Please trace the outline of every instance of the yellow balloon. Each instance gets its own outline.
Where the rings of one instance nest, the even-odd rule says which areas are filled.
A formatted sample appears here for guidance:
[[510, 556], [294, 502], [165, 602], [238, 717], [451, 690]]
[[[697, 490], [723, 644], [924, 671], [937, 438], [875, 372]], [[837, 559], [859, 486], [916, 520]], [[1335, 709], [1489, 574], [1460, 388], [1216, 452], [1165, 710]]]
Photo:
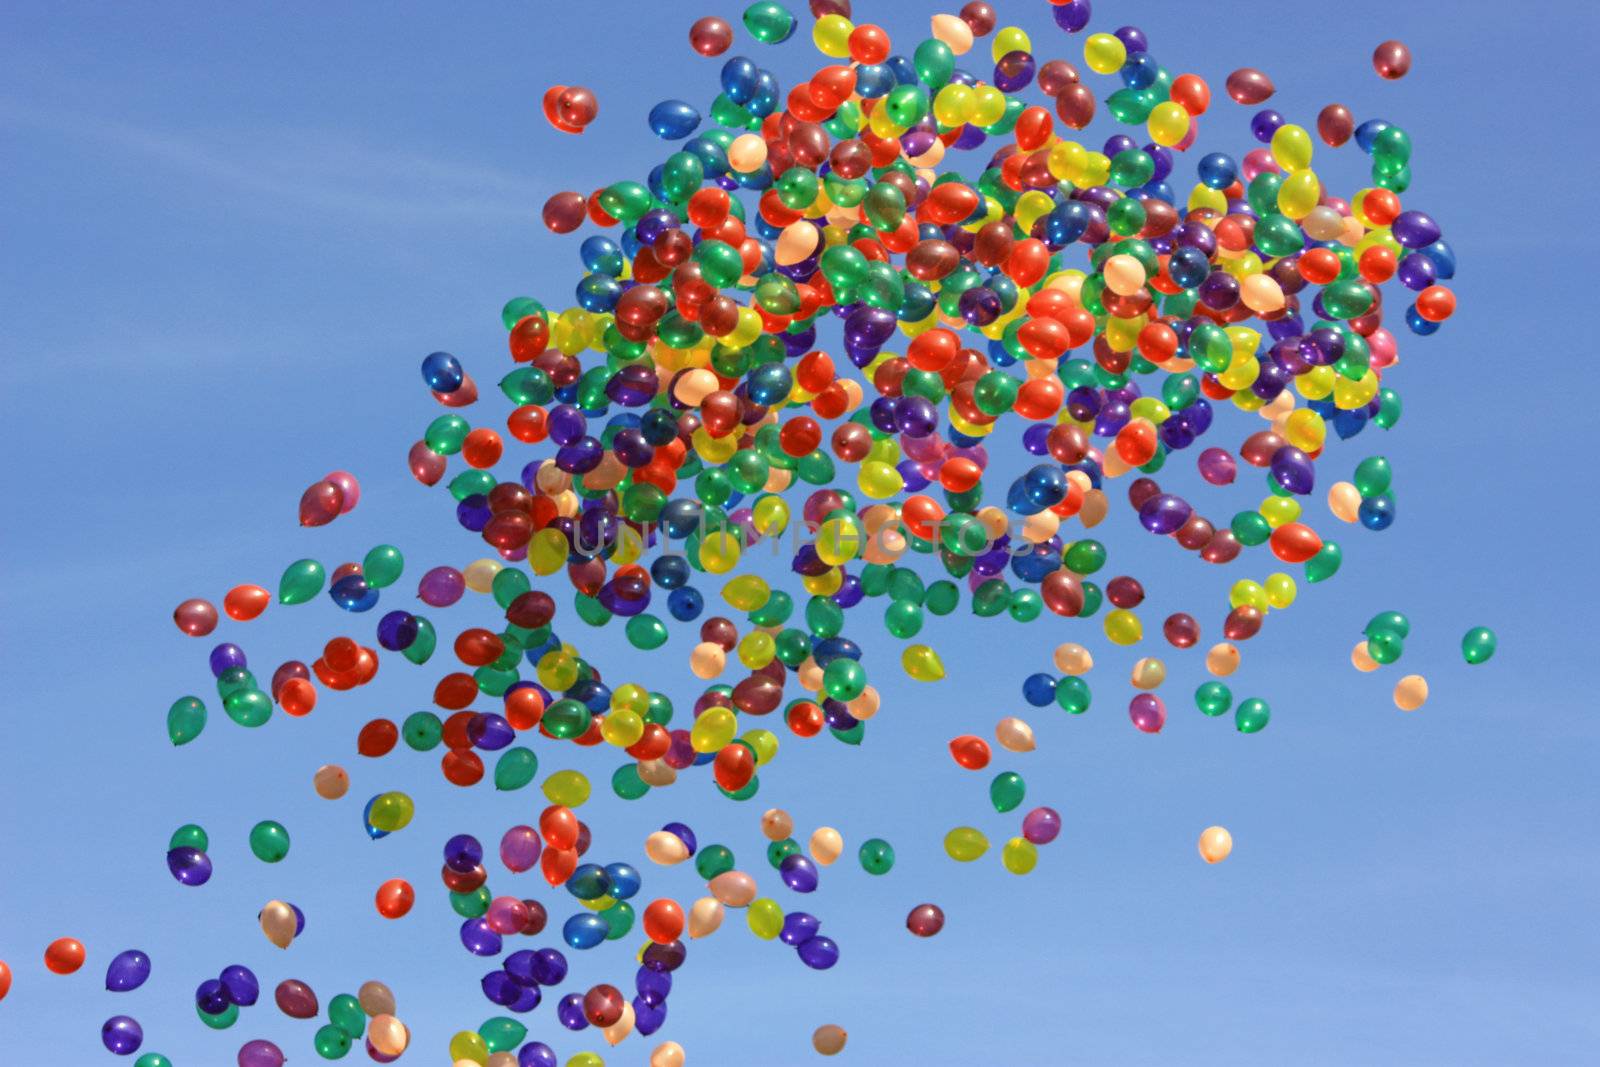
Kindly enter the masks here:
[[1285, 124], [1276, 130], [1271, 139], [1270, 146], [1274, 158], [1281, 167], [1290, 172], [1304, 170], [1310, 166], [1313, 152], [1313, 144], [1310, 134], [1301, 126], [1294, 124]]
[[1271, 496], [1263, 500], [1257, 509], [1265, 517], [1270, 527], [1274, 529], [1287, 523], [1296, 521], [1300, 516], [1302, 508], [1298, 500], [1292, 497]]
[[930, 682], [941, 680], [945, 675], [945, 668], [937, 652], [929, 646], [917, 644], [906, 647], [902, 654], [902, 666], [908, 676], [917, 681]]
[[601, 721], [601, 735], [608, 743], [619, 748], [628, 748], [635, 744], [642, 738], [645, 726], [644, 718], [630, 708], [611, 710]]
[[1084, 56], [1086, 64], [1096, 73], [1107, 75], [1118, 72], [1126, 61], [1126, 48], [1123, 42], [1115, 36], [1105, 33], [1096, 33], [1089, 36], [1084, 42]]
[[1226, 828], [1219, 826], [1212, 826], [1202, 831], [1198, 841], [1198, 851], [1207, 864], [1219, 863], [1230, 855], [1232, 847], [1232, 836]]
[[603, 1058], [594, 1052], [583, 1051], [574, 1055], [567, 1060], [565, 1067], [605, 1067]]
[[1281, 609], [1286, 608], [1294, 602], [1297, 596], [1297, 587], [1293, 578], [1285, 573], [1274, 573], [1268, 577], [1264, 585], [1265, 597], [1271, 607]]
[[455, 1061], [465, 1060], [477, 1064], [486, 1064], [490, 1055], [485, 1041], [478, 1033], [471, 1031], [460, 1031], [453, 1036], [449, 1044], [449, 1053]]
[[737, 647], [737, 655], [742, 665], [752, 670], [759, 670], [771, 662], [776, 656], [775, 640], [770, 634], [760, 631], [755, 631], [742, 638]]
[[545, 796], [551, 803], [573, 808], [579, 807], [588, 800], [591, 794], [591, 785], [586, 776], [576, 770], [560, 770], [547, 777], [541, 787]]
[[372, 802], [368, 816], [368, 820], [374, 828], [391, 833], [405, 828], [414, 817], [415, 809], [413, 800], [404, 792], [391, 791], [379, 795]]
[[729, 605], [737, 610], [748, 612], [757, 610], [767, 602], [771, 594], [771, 588], [765, 580], [755, 575], [744, 575], [731, 579], [725, 583], [721, 592], [723, 598]]
[[1151, 111], [1147, 121], [1147, 128], [1152, 140], [1157, 144], [1168, 147], [1179, 144], [1189, 132], [1191, 121], [1189, 112], [1181, 105], [1172, 101], [1166, 101], [1155, 106]]
[[953, 81], [940, 89], [934, 98], [932, 108], [935, 119], [942, 127], [953, 128], [966, 124], [970, 119], [976, 107], [976, 96], [972, 88]]
[[991, 45], [991, 56], [993, 61], [997, 63], [1006, 55], [1013, 51], [1032, 52], [1031, 41], [1027, 33], [1018, 27], [1008, 26], [997, 31]]
[[761, 940], [771, 940], [777, 937], [783, 927], [784, 919], [783, 909], [776, 901], [769, 898], [759, 898], [751, 902], [747, 911], [747, 923], [751, 931]]
[[741, 739], [751, 746], [755, 753], [758, 766], [766, 765], [776, 754], [779, 748], [779, 739], [772, 731], [761, 728], [756, 728], [746, 732]]
[[1320, 181], [1313, 170], [1306, 169], [1293, 172], [1281, 183], [1277, 195], [1277, 204], [1280, 212], [1291, 219], [1298, 220], [1306, 218], [1318, 205], [1322, 192]]
[[981, 857], [989, 847], [987, 837], [979, 830], [972, 827], [958, 827], [945, 834], [944, 847], [949, 856], [959, 862], [972, 862]]
[[629, 710], [641, 716], [648, 712], [650, 699], [648, 690], [635, 683], [623, 683], [613, 690], [610, 699], [610, 707], [612, 711]]
[[694, 751], [701, 753], [715, 753], [732, 741], [736, 735], [738, 726], [737, 714], [729, 708], [717, 706], [708, 709], [695, 720], [690, 731], [690, 742]]
[[870, 460], [862, 463], [857, 476], [858, 486], [867, 498], [875, 500], [884, 500], [894, 496], [904, 489], [904, 478], [893, 464]]
[[813, 41], [821, 53], [832, 58], [847, 58], [850, 54], [849, 39], [854, 27], [850, 19], [838, 14], [828, 14], [816, 20], [813, 27]]
[[1134, 644], [1141, 640], [1143, 635], [1142, 624], [1137, 615], [1127, 609], [1115, 609], [1107, 613], [1103, 623], [1103, 628], [1107, 638], [1115, 644], [1126, 646]]
[[1269, 605], [1265, 590], [1259, 583], [1248, 579], [1242, 579], [1235, 582], [1229, 591], [1229, 606], [1235, 608], [1248, 605], [1264, 611], [1268, 609]]
[[559, 529], [545, 528], [535, 533], [529, 543], [528, 560], [531, 569], [537, 574], [543, 576], [551, 575], [565, 567], [570, 550], [570, 545]]
[[1035, 844], [1022, 837], [1013, 837], [1006, 842], [1001, 851], [1002, 863], [1006, 870], [1017, 875], [1025, 875], [1033, 870], [1038, 861], [1038, 850]]
[[1307, 452], [1315, 452], [1323, 447], [1326, 437], [1326, 423], [1320, 414], [1308, 408], [1300, 408], [1291, 412], [1285, 419], [1285, 439], [1293, 446]]

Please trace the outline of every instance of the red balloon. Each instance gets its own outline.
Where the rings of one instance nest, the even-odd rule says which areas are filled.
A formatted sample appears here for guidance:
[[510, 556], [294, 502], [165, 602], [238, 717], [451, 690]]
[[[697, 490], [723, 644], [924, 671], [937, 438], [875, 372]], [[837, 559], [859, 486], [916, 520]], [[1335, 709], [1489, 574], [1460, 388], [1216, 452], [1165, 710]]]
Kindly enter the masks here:
[[662, 898], [651, 902], [646, 908], [643, 915], [643, 928], [646, 936], [656, 943], [668, 944], [678, 939], [682, 933], [685, 925], [685, 915], [680, 905], [674, 899]]
[[378, 913], [388, 919], [397, 919], [407, 914], [411, 909], [415, 900], [414, 888], [404, 879], [396, 878], [384, 882], [377, 891], [375, 902]]
[[299, 525], [311, 527], [326, 525], [339, 516], [344, 510], [344, 491], [332, 481], [325, 480], [314, 483], [304, 491], [299, 505]]
[[1258, 104], [1270, 98], [1275, 93], [1275, 85], [1265, 73], [1253, 68], [1240, 68], [1228, 75], [1225, 83], [1228, 94], [1236, 103], [1248, 106]]
[[971, 770], [980, 770], [990, 763], [990, 749], [986, 741], [974, 735], [962, 735], [955, 738], [948, 744], [952, 757], [961, 767]]
[[59, 975], [74, 974], [83, 964], [86, 957], [86, 950], [82, 943], [73, 938], [63, 937], [52, 942], [45, 950], [44, 961], [48, 970]]
[[190, 637], [201, 637], [210, 634], [216, 627], [218, 620], [217, 608], [208, 601], [196, 598], [184, 601], [174, 610], [173, 619], [178, 628]]
[[1412, 58], [1409, 48], [1402, 42], [1391, 39], [1380, 43], [1374, 51], [1372, 59], [1374, 70], [1385, 80], [1397, 80], [1405, 76], [1411, 68]]
[[245, 584], [234, 587], [226, 594], [224, 600], [224, 611], [232, 619], [239, 621], [250, 621], [261, 615], [270, 603], [271, 595], [268, 590], [257, 585]]
[[382, 757], [394, 749], [399, 737], [399, 730], [395, 723], [390, 720], [380, 718], [368, 722], [358, 733], [358, 754], [369, 757]]

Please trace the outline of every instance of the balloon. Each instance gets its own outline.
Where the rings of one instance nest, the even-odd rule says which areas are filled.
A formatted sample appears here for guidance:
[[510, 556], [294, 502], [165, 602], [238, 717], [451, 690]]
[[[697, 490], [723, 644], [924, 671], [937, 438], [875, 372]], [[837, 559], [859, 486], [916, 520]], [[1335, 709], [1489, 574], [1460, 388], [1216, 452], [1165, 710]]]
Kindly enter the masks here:
[[280, 1067], [287, 1060], [279, 1047], [272, 1042], [258, 1039], [250, 1041], [241, 1047], [237, 1056], [238, 1067]]
[[75, 973], [84, 963], [87, 954], [82, 943], [70, 937], [64, 937], [51, 942], [47, 947], [44, 954], [45, 967], [51, 972], [60, 976]]
[[836, 1055], [843, 1050], [847, 1041], [847, 1032], [841, 1027], [831, 1024], [826, 1024], [816, 1028], [813, 1033], [812, 1040], [813, 1048], [820, 1054], [826, 1056]]
[[945, 918], [943, 911], [935, 904], [921, 904], [911, 909], [907, 916], [906, 923], [907, 929], [917, 937], [931, 937], [939, 933], [944, 926]]
[[205, 727], [207, 716], [205, 705], [198, 697], [186, 696], [174, 702], [169, 710], [167, 718], [167, 728], [169, 739], [175, 746], [180, 746], [188, 743], [198, 737]]
[[1428, 683], [1422, 675], [1406, 675], [1396, 683], [1392, 697], [1397, 707], [1404, 711], [1413, 711], [1419, 709], [1428, 699]]
[[403, 879], [396, 878], [384, 882], [376, 892], [376, 906], [379, 914], [388, 919], [397, 919], [409, 913], [415, 901], [415, 892], [409, 883]]
[[127, 1016], [116, 1016], [107, 1020], [103, 1025], [101, 1031], [102, 1042], [106, 1049], [116, 1055], [123, 1056], [131, 1055], [139, 1049], [143, 1042], [143, 1029], [137, 1021]]
[[1495, 654], [1497, 643], [1496, 635], [1489, 628], [1480, 626], [1469, 629], [1463, 638], [1461, 646], [1463, 657], [1468, 664], [1475, 665], [1485, 663]]
[[830, 827], [821, 827], [814, 831], [809, 840], [809, 851], [813, 860], [821, 866], [831, 866], [843, 853], [844, 843], [842, 836], [837, 830]]
[[318, 1011], [318, 1002], [315, 994], [307, 984], [295, 979], [286, 979], [279, 983], [274, 992], [274, 999], [280, 1011], [292, 1018], [304, 1019], [317, 1017]]
[[0, 960], [0, 1000], [3, 1000], [10, 990], [12, 982], [12, 973], [10, 967], [2, 960]]
[[297, 925], [295, 914], [291, 906], [281, 901], [274, 900], [268, 902], [261, 911], [260, 926], [269, 941], [280, 949], [287, 949], [296, 935]]
[[1409, 48], [1402, 42], [1390, 39], [1380, 43], [1374, 51], [1372, 60], [1374, 69], [1380, 77], [1389, 80], [1397, 80], [1405, 76], [1411, 68], [1412, 60]]
[[885, 874], [894, 867], [895, 855], [893, 847], [887, 842], [878, 838], [870, 838], [863, 842], [858, 851], [858, 857], [862, 868], [870, 874], [880, 875]]
[[1198, 841], [1198, 851], [1207, 864], [1221, 863], [1232, 853], [1232, 836], [1226, 828], [1219, 826], [1211, 826], [1201, 832]]
[[192, 637], [206, 636], [214, 630], [218, 621], [218, 614], [214, 605], [202, 599], [191, 599], [180, 603], [174, 612], [174, 622], [181, 631]]
[[114, 992], [125, 992], [140, 988], [148, 979], [151, 972], [151, 960], [143, 951], [129, 949], [120, 953], [112, 959], [107, 969], [105, 982], [107, 990]]
[[1053, 809], [1046, 807], [1039, 807], [1032, 810], [1025, 815], [1022, 823], [1023, 837], [1034, 845], [1047, 844], [1054, 840], [1059, 835], [1061, 827], [1060, 815]]
[[315, 772], [313, 779], [314, 788], [320, 798], [333, 800], [341, 798], [347, 792], [349, 784], [348, 774], [343, 768], [336, 765], [324, 765]]
[[981, 831], [971, 827], [958, 827], [947, 833], [944, 839], [944, 847], [947, 855], [959, 862], [971, 862], [981, 857], [988, 850], [988, 841]]
[[249, 836], [250, 848], [255, 857], [265, 863], [277, 863], [284, 859], [289, 851], [289, 836], [286, 828], [274, 821], [268, 820], [257, 823], [252, 829]]

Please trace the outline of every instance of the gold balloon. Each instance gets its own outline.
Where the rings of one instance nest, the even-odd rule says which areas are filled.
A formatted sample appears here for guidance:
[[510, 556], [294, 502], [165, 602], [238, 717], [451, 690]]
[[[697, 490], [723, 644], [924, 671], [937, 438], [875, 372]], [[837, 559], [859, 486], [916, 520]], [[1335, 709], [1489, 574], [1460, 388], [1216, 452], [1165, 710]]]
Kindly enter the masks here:
[[1403, 711], [1413, 711], [1419, 709], [1428, 700], [1429, 688], [1426, 679], [1420, 675], [1407, 675], [1399, 680], [1394, 688], [1393, 697], [1395, 705]]
[[404, 1053], [409, 1043], [409, 1032], [403, 1023], [391, 1014], [380, 1013], [372, 1017], [368, 1027], [367, 1038], [377, 1052], [389, 1056], [398, 1056]]
[[1232, 851], [1232, 840], [1230, 832], [1222, 826], [1211, 826], [1204, 830], [1199, 837], [1198, 845], [1199, 853], [1207, 864], [1216, 864], [1227, 858]]
[[1082, 645], [1074, 643], [1063, 643], [1055, 649], [1053, 656], [1055, 666], [1064, 673], [1070, 675], [1081, 675], [1092, 669], [1094, 665], [1092, 654]]
[[1342, 481], [1333, 484], [1328, 491], [1327, 498], [1329, 509], [1336, 518], [1347, 523], [1354, 523], [1358, 521], [1361, 498], [1359, 491], [1352, 483]]
[[710, 891], [717, 900], [728, 907], [745, 907], [755, 898], [757, 890], [756, 882], [751, 876], [740, 871], [728, 871], [716, 876], [709, 884]]
[[1035, 750], [1036, 744], [1032, 728], [1026, 721], [1015, 717], [1004, 717], [996, 724], [996, 738], [1001, 747], [1011, 752], [1026, 752]]
[[648, 1067], [684, 1067], [686, 1059], [684, 1049], [676, 1041], [666, 1041], [659, 1045], [652, 1051]]
[[349, 777], [345, 769], [337, 765], [324, 765], [315, 772], [313, 780], [314, 789], [321, 798], [332, 800], [339, 799], [345, 795], [349, 787]]
[[842, 854], [844, 847], [843, 838], [839, 831], [830, 827], [821, 827], [814, 831], [809, 840], [809, 849], [812, 857], [818, 865], [827, 866], [832, 865]]
[[654, 862], [661, 865], [674, 865], [688, 859], [690, 854], [687, 846], [681, 838], [668, 831], [656, 831], [648, 836], [645, 843], [645, 850], [648, 857]]
[[687, 927], [691, 939], [697, 939], [715, 932], [720, 926], [724, 917], [724, 906], [715, 897], [703, 897], [696, 900], [691, 907], [687, 920]]
[[294, 911], [287, 903], [277, 900], [267, 902], [261, 913], [260, 925], [263, 932], [270, 942], [281, 949], [287, 949], [296, 935], [297, 922]]
[[830, 1056], [839, 1053], [845, 1046], [847, 1039], [847, 1032], [841, 1027], [831, 1024], [825, 1024], [817, 1028], [813, 1034], [812, 1041], [814, 1049], [823, 1056]]
[[1208, 671], [1216, 677], [1225, 677], [1235, 672], [1240, 664], [1240, 654], [1237, 647], [1227, 642], [1221, 642], [1209, 649], [1206, 655], [1205, 664]]
[[1351, 663], [1359, 672], [1368, 673], [1377, 670], [1380, 666], [1370, 655], [1366, 641], [1362, 640], [1356, 643], [1351, 652]]
[[761, 831], [770, 841], [781, 841], [792, 836], [794, 824], [791, 816], [785, 810], [775, 808], [765, 811], [761, 818]]
[[394, 1014], [396, 1010], [396, 1001], [394, 995], [388, 986], [376, 980], [363, 983], [358, 991], [358, 1002], [369, 1017]]

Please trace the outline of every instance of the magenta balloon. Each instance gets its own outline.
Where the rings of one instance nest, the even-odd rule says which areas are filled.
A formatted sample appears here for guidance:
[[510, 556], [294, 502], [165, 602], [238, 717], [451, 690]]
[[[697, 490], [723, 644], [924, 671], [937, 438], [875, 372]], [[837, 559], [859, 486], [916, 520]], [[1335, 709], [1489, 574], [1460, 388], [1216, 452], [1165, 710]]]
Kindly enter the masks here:
[[1134, 725], [1140, 730], [1147, 733], [1158, 733], [1164, 725], [1166, 717], [1165, 703], [1158, 697], [1149, 693], [1140, 693], [1131, 700], [1129, 706], [1129, 716]]
[[1211, 485], [1230, 485], [1235, 479], [1237, 472], [1237, 463], [1234, 457], [1224, 449], [1211, 447], [1202, 451], [1197, 459], [1197, 467], [1203, 479]]
[[541, 838], [535, 829], [526, 825], [518, 825], [507, 830], [502, 838], [499, 850], [502, 863], [512, 873], [521, 873], [531, 869], [538, 862], [542, 849]]
[[356, 477], [348, 471], [337, 470], [326, 475], [324, 480], [338, 486], [343, 494], [343, 501], [340, 514], [348, 513], [356, 507], [360, 499], [361, 492], [359, 483]]
[[432, 451], [424, 441], [419, 440], [411, 446], [408, 456], [408, 466], [414, 478], [424, 485], [431, 486], [437, 483], [444, 475], [447, 465], [447, 458]]
[[424, 602], [434, 607], [447, 607], [457, 602], [465, 592], [465, 582], [463, 574], [453, 567], [439, 566], [428, 571], [419, 582], [418, 595]]
[[1030, 842], [1037, 845], [1047, 844], [1056, 839], [1061, 829], [1061, 817], [1053, 808], [1041, 806], [1030, 811], [1024, 816], [1022, 824], [1023, 836]]
[[248, 1042], [240, 1048], [237, 1058], [238, 1067], [280, 1067], [287, 1059], [274, 1042], [257, 1039]]

